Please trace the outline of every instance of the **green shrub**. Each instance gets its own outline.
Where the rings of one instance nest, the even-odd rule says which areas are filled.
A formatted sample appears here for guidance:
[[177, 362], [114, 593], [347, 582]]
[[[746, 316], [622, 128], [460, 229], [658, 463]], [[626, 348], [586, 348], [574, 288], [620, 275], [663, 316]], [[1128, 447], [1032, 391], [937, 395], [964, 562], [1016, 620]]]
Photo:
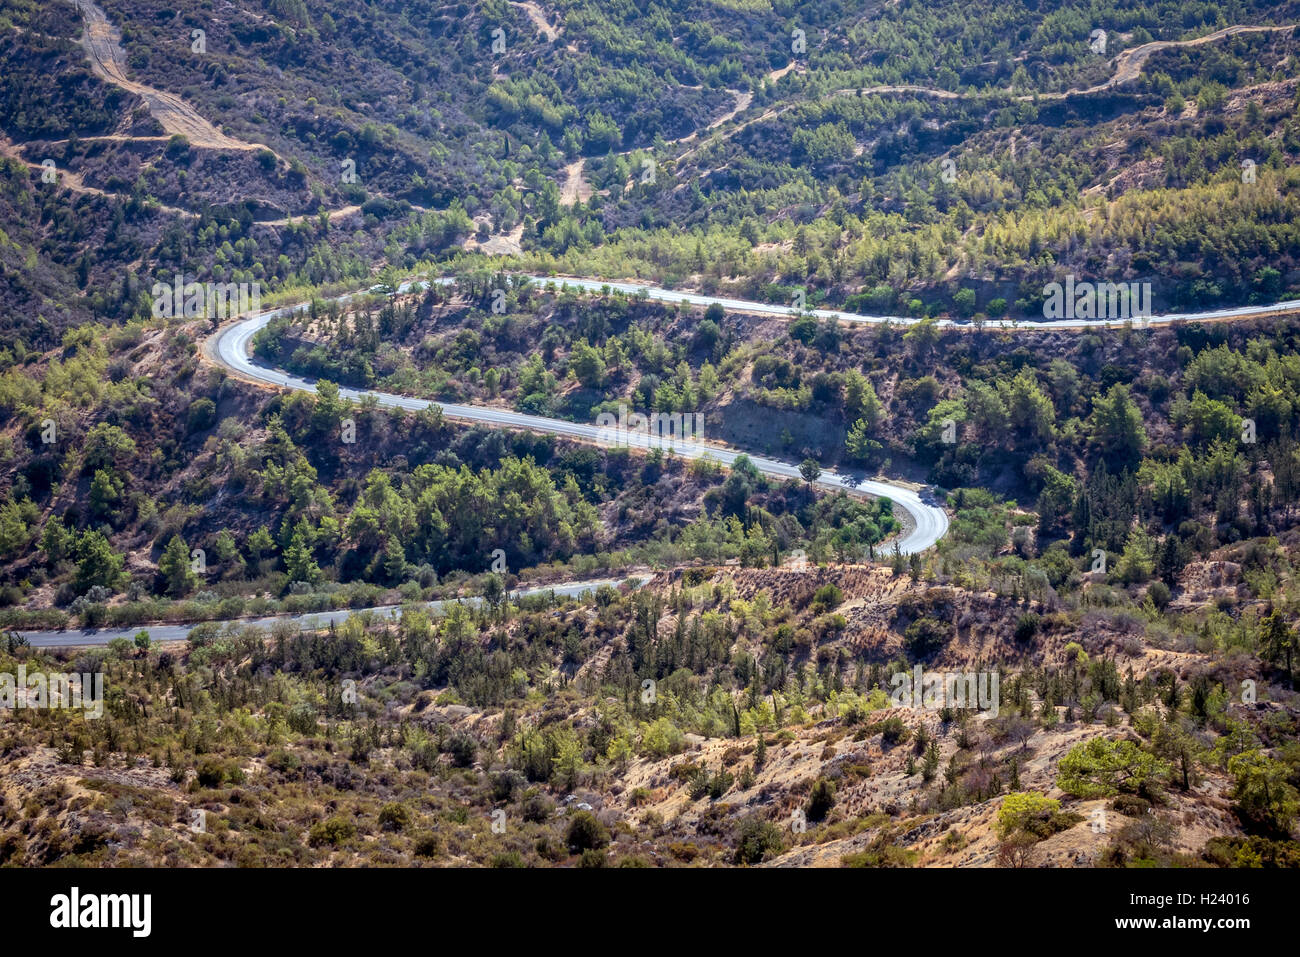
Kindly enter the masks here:
[[336, 816], [314, 823], [309, 830], [308, 843], [313, 847], [329, 846], [335, 847], [355, 836], [356, 828], [351, 822], [344, 818]]
[[609, 843], [610, 837], [609, 830], [589, 811], [578, 811], [572, 817], [566, 835], [566, 843], [571, 853], [600, 848]]
[[417, 857], [431, 858], [438, 856], [441, 852], [441, 841], [438, 835], [432, 832], [425, 832], [416, 839], [413, 850]]
[[1031, 612], [1020, 617], [1015, 628], [1014, 637], [1017, 642], [1026, 642], [1032, 639], [1039, 631], [1041, 624], [1040, 616]]
[[831, 582], [817, 589], [813, 596], [812, 607], [814, 614], [822, 614], [839, 606], [843, 600], [842, 591]]
[[812, 821], [822, 821], [836, 803], [835, 787], [834, 783], [825, 777], [817, 779], [813, 786], [805, 810], [808, 819]]
[[770, 853], [780, 852], [784, 844], [780, 830], [773, 824], [756, 815], [752, 815], [741, 822], [738, 830], [735, 857], [736, 864], [758, 864]]
[[400, 803], [392, 802], [386, 804], [381, 808], [378, 818], [381, 828], [390, 831], [401, 831], [410, 825], [411, 817], [409, 809]]
[[197, 782], [201, 787], [210, 789], [219, 787], [227, 780], [228, 772], [224, 763], [214, 759], [207, 759], [200, 763], [196, 769]]

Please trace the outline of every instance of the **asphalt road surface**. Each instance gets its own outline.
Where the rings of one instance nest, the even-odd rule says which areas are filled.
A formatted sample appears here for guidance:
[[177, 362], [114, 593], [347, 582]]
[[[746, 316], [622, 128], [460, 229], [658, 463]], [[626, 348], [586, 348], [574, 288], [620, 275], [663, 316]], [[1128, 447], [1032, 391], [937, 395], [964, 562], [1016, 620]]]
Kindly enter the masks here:
[[[797, 464], [708, 443], [677, 441], [631, 431], [611, 436], [610, 431], [593, 424], [573, 422], [488, 407], [437, 402], [388, 393], [340, 387], [340, 395], [355, 400], [371, 395], [380, 405], [415, 410], [436, 406], [449, 418], [493, 426], [534, 430], [607, 446], [661, 447], [687, 458], [708, 457], [728, 467], [744, 453], [761, 472], [781, 478], [799, 477]], [[919, 492], [907, 486], [825, 470], [815, 484], [825, 488], [888, 498], [908, 515], [908, 527], [896, 544], [905, 555], [920, 552], [937, 542], [948, 530], [948, 518], [943, 509], [923, 499]], [[264, 312], [228, 326], [206, 344], [210, 356], [240, 376], [279, 387], [314, 392], [316, 383], [264, 365], [250, 357], [249, 348], [253, 335], [277, 316], [302, 306]], [[616, 291], [664, 302], [706, 307], [715, 304], [731, 312], [789, 316], [796, 314], [788, 306], [676, 291], [635, 283], [582, 278], [529, 276], [529, 281], [592, 292]], [[1268, 305], [1240, 307], [1193, 313], [1173, 313], [1136, 320], [1153, 324], [1230, 320], [1300, 311], [1300, 299]], [[1045, 329], [1083, 329], [1102, 326], [1121, 327], [1134, 319], [1056, 319], [1030, 323], [1004, 319], [985, 322], [988, 328], [1013, 328], [1025, 333]], [[810, 315], [855, 324], [894, 323], [908, 325], [921, 321], [913, 317], [862, 314], [820, 309], [806, 311]], [[938, 320], [939, 326], [966, 326], [970, 324], [954, 320]], [[425, 284], [416, 282], [403, 284], [400, 291], [409, 291]], [[453, 281], [445, 278], [432, 281], [445, 284]]]
[[[1139, 318], [1026, 320], [988, 319], [982, 327], [993, 329], [1004, 328], [1027, 332], [1057, 329], [1082, 329], [1100, 327], [1120, 327], [1130, 324], [1175, 324], [1185, 322], [1249, 318], [1300, 311], [1300, 299], [1275, 304], [1232, 308], [1194, 313], [1175, 313]], [[648, 298], [665, 302], [704, 306], [718, 304], [728, 311], [750, 314], [793, 316], [799, 314], [788, 305], [756, 302], [670, 290], [629, 282], [613, 282], [581, 278], [528, 276], [533, 282], [596, 292], [606, 289], [632, 295], [644, 293]], [[851, 324], [895, 324], [912, 325], [922, 321], [916, 317], [860, 314], [835, 310], [813, 309], [801, 313], [823, 319], [832, 318]], [[973, 322], [940, 318], [935, 324], [940, 327], [974, 328]]]
[[[599, 444], [671, 448], [674, 453], [688, 458], [709, 457], [728, 467], [743, 453], [764, 473], [782, 478], [799, 477], [796, 464], [704, 442], [673, 441], [629, 431], [611, 437], [608, 430], [596, 426], [487, 407], [444, 403], [381, 392], [340, 388], [340, 394], [355, 401], [369, 394], [381, 405], [416, 410], [436, 405], [449, 418], [501, 427], [530, 429]], [[924, 551], [947, 532], [948, 518], [943, 509], [923, 499], [916, 490], [902, 485], [826, 470], [815, 484], [823, 487], [888, 498], [909, 515], [908, 527], [897, 544], [904, 555]], [[211, 357], [242, 377], [285, 388], [314, 392], [316, 383], [264, 365], [249, 356], [250, 339], [273, 318], [300, 306], [260, 313], [227, 327], [205, 345]], [[592, 292], [616, 291], [664, 302], [706, 307], [715, 304], [731, 312], [789, 316], [796, 314], [788, 306], [676, 291], [635, 283], [582, 278], [529, 276], [529, 281]], [[1240, 307], [1193, 313], [1173, 313], [1136, 320], [1145, 323], [1158, 324], [1239, 319], [1300, 311], [1300, 299], [1268, 305]], [[1041, 329], [1083, 329], [1102, 326], [1121, 327], [1134, 319], [1056, 319], [1030, 323], [1005, 319], [986, 321], [986, 327], [1032, 332]], [[820, 309], [807, 311], [810, 315], [855, 324], [894, 323], [908, 325], [921, 321], [913, 317], [862, 314]], [[938, 320], [940, 326], [969, 326], [957, 320]], [[401, 292], [422, 286], [423, 282], [404, 283]], [[445, 284], [453, 281], [445, 278], [432, 281]]]
[[[131, 638], [140, 631], [147, 631], [153, 643], [185, 640], [190, 631], [200, 623], [182, 624], [147, 624], [121, 628], [53, 630], [45, 631], [18, 631], [35, 647], [73, 647], [105, 645], [117, 637]], [[351, 616], [369, 612], [386, 618], [404, 607], [420, 607], [438, 613], [456, 600], [441, 600], [414, 606], [385, 605], [362, 609], [343, 609], [295, 615], [236, 620], [233, 624], [269, 629], [277, 623], [286, 622], [301, 627], [322, 628], [341, 623]], [[514, 599], [551, 593], [561, 597], [575, 597], [595, 590], [603, 585], [618, 586], [624, 579], [604, 579], [517, 590], [511, 594]], [[466, 604], [475, 605], [481, 602], [479, 598], [460, 599]], [[633, 581], [639, 585], [647, 579], [637, 576]]]
[[[593, 424], [578, 423], [495, 408], [439, 402], [388, 393], [340, 387], [340, 395], [355, 401], [371, 395], [380, 405], [415, 410], [437, 406], [445, 417], [493, 426], [538, 431], [601, 445], [672, 449], [673, 454], [692, 459], [707, 457], [729, 467], [742, 455], [746, 455], [759, 471], [779, 478], [800, 478], [797, 464], [700, 441], [683, 441], [632, 431], [617, 432]], [[829, 490], [843, 489], [852, 493], [888, 498], [909, 515], [908, 527], [896, 544], [905, 555], [926, 550], [947, 532], [948, 518], [943, 509], [923, 501], [918, 491], [901, 485], [828, 470], [814, 483]], [[315, 382], [264, 365], [249, 355], [251, 338], [282, 311], [276, 310], [250, 317], [221, 331], [210, 346], [208, 355], [242, 377], [285, 388], [315, 392]], [[716, 301], [726, 304], [733, 301], [693, 296], [706, 304]], [[599, 288], [602, 284], [589, 281], [587, 288]], [[681, 295], [658, 289], [663, 295]]]

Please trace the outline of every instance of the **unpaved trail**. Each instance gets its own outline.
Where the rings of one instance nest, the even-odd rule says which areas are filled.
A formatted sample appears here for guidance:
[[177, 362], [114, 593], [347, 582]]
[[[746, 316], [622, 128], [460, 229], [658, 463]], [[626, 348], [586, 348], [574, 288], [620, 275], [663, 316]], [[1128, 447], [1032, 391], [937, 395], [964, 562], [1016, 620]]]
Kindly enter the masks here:
[[[91, 186], [86, 186], [82, 181], [80, 175], [56, 167], [55, 170], [59, 177], [57, 185], [67, 188], [73, 191], [115, 199], [115, 195]], [[33, 171], [43, 172], [45, 168], [41, 164], [30, 161], [23, 157], [17, 146], [7, 139], [0, 136], [0, 154], [8, 158], [23, 164]]]
[[[1098, 92], [1137, 79], [1150, 56], [1156, 52], [1167, 48], [1197, 46], [1242, 33], [1290, 31], [1295, 26], [1231, 26], [1194, 39], [1182, 41], [1153, 41], [1121, 52], [1116, 59], [1116, 72], [1108, 81], [1082, 91], [1070, 91], [1086, 93]], [[1069, 94], [1056, 94], [1056, 98]]]
[[90, 0], [73, 0], [84, 21], [82, 44], [86, 50], [95, 73], [110, 82], [143, 98], [153, 115], [169, 134], [185, 136], [192, 145], [206, 148], [243, 150], [266, 149], [262, 145], [234, 139], [218, 130], [180, 97], [131, 80], [127, 77], [124, 54], [120, 45], [120, 33], [112, 26], [103, 10]]
[[[1153, 54], [1164, 49], [1199, 46], [1234, 35], [1246, 33], [1287, 31], [1296, 29], [1295, 25], [1278, 26], [1231, 26], [1190, 40], [1154, 41], [1123, 51], [1115, 58], [1115, 72], [1107, 81], [1090, 87], [1056, 92], [1042, 92], [1015, 96], [1016, 101], [1031, 102], [1038, 100], [1061, 100], [1071, 96], [1086, 95], [1105, 91], [1137, 79], [1146, 63]], [[1009, 88], [985, 93], [969, 94], [912, 84], [887, 84], [860, 88], [842, 88], [826, 94], [824, 98], [897, 93], [907, 93], [947, 100], [971, 99], [1012, 92]], [[752, 125], [772, 118], [813, 101], [798, 100], [768, 110], [758, 116], [747, 119], [719, 135], [723, 138], [730, 138]], [[736, 110], [708, 126], [710, 131], [738, 114], [741, 110]], [[679, 161], [691, 157], [702, 148], [702, 144], [676, 157]], [[792, 64], [782, 70], [768, 73], [769, 80], [787, 73], [793, 68]], [[683, 144], [695, 139], [696, 133], [668, 144]]]
[[579, 202], [586, 202], [593, 194], [593, 190], [590, 184], [586, 181], [584, 173], [586, 159], [580, 158], [565, 168], [566, 178], [561, 188], [560, 204], [566, 206], [572, 206]]
[[[753, 93], [735, 90], [728, 90], [737, 98], [732, 110], [710, 123], [704, 130], [698, 130], [684, 137], [670, 141], [666, 145], [670, 146], [683, 145], [701, 140], [702, 135], [711, 133], [732, 120], [749, 108], [753, 99]], [[763, 114], [745, 121], [723, 134], [724, 137], [729, 137], [749, 126], [784, 111], [782, 109], [769, 110]], [[677, 158], [684, 159], [699, 151], [703, 147], [703, 142]]]
[[782, 68], [770, 71], [766, 76], [766, 80], [770, 83], [774, 83], [778, 81], [783, 77], [797, 68], [797, 63], [793, 61], [786, 66]]
[[697, 130], [684, 137], [669, 141], [667, 145], [679, 145], [695, 141], [704, 133], [710, 132], [730, 121], [749, 108], [753, 99], [753, 92], [744, 92], [737, 90], [728, 90], [736, 99], [734, 106], [730, 111], [713, 121], [703, 130]]
[[[85, 184], [80, 174], [54, 167], [59, 177], [57, 185], [75, 192], [103, 197], [110, 199], [122, 199], [120, 194], [105, 191]], [[0, 154], [24, 164], [31, 170], [43, 172], [45, 168], [41, 164], [30, 161], [22, 156], [17, 146], [5, 138], [0, 137]], [[198, 218], [198, 214], [188, 210], [158, 203], [157, 208], [168, 213], [187, 218]]]
[[[737, 98], [732, 109], [712, 122], [702, 130], [698, 129], [683, 137], [666, 142], [665, 145], [670, 147], [692, 143], [732, 120], [752, 104], [753, 93], [736, 90], [727, 90]], [[635, 174], [624, 186], [623, 193], [629, 192], [637, 182]], [[732, 134], [763, 117], [758, 117], [745, 123], [727, 135]], [[677, 158], [682, 159], [698, 151], [702, 147], [698, 146]], [[640, 150], [635, 149], [622, 151], [619, 155], [630, 155]], [[565, 186], [565, 192], [561, 195], [567, 195], [569, 186], [573, 180], [571, 175]], [[584, 200], [590, 197], [592, 190], [587, 185]]]
[[[664, 143], [669, 147], [691, 143], [731, 121], [750, 107], [753, 99], [753, 92], [727, 89], [736, 99], [732, 109], [711, 122], [702, 130], [698, 129], [687, 135]], [[581, 174], [585, 161], [579, 160], [566, 168], [567, 177], [561, 193], [561, 205], [572, 205], [580, 199], [585, 202], [594, 193]], [[775, 114], [779, 109], [747, 121], [726, 135], [731, 135], [748, 125]], [[624, 156], [643, 151], [644, 147], [621, 151], [617, 155]], [[700, 147], [696, 147], [678, 159], [691, 155]], [[630, 180], [625, 190], [632, 185]], [[696, 90], [700, 87], [689, 87]]]
[[[777, 108], [773, 108], [740, 123], [728, 130], [718, 134], [718, 138], [723, 139], [731, 138], [750, 126], [775, 117], [801, 104], [799, 103], [793, 103]], [[693, 156], [710, 143], [715, 141], [715, 137], [710, 137], [708, 141], [702, 142], [676, 157], [678, 161], [685, 160]], [[695, 134], [688, 138], [674, 143], [683, 143], [696, 138]], [[710, 126], [709, 131], [713, 131], [716, 126]]]
[[880, 85], [858, 89], [852, 88], [845, 88], [834, 91], [828, 96], [835, 97], [858, 95], [867, 95], [889, 93], [913, 93], [943, 99], [962, 99], [963, 94], [938, 88], [933, 88], [916, 85], [904, 84], [896, 85]]
[[[257, 220], [252, 223], [256, 226], [286, 226], [316, 219], [324, 211], [332, 221], [359, 213], [361, 208], [357, 204], [343, 207], [267, 220]], [[81, 174], [57, 167], [59, 178], [58, 185], [76, 192], [100, 196], [111, 199], [123, 199], [123, 194], [103, 190], [84, 184]], [[22, 163], [35, 171], [43, 171], [44, 167], [25, 158], [17, 145], [0, 136], [0, 154]], [[199, 214], [190, 210], [159, 203], [156, 208], [173, 215], [193, 219], [199, 218]], [[103, 136], [82, 138], [82, 142], [89, 139], [126, 141], [167, 139], [156, 137]]]
[[[90, 0], [72, 0], [85, 21], [81, 46], [87, 51], [94, 72], [111, 83], [141, 96], [167, 132], [167, 136], [135, 136], [124, 134], [107, 134], [79, 137], [77, 142], [166, 142], [174, 134], [184, 135], [193, 147], [241, 150], [270, 149], [263, 145], [234, 139], [219, 131], [180, 97], [135, 82], [127, 78], [123, 52], [120, 46], [120, 35], [108, 20], [105, 12]], [[85, 185], [80, 174], [58, 168], [60, 185], [73, 191], [110, 198], [122, 198], [118, 194]], [[39, 171], [42, 167], [25, 159], [10, 141], [0, 138], [0, 153]], [[308, 213], [256, 223], [267, 226], [284, 226], [315, 218], [320, 213]], [[197, 212], [159, 203], [160, 210], [186, 218], [198, 218]], [[331, 218], [341, 218], [360, 212], [360, 206], [351, 205], [327, 211]], [[49, 141], [51, 146], [69, 143], [68, 139]]]
[[[749, 107], [753, 99], [753, 92], [729, 91], [737, 97], [736, 102], [732, 110], [710, 123], [706, 129], [713, 130], [734, 118]], [[699, 133], [695, 133], [676, 142], [686, 142], [695, 138]]]
[[[170, 141], [170, 136], [139, 136], [124, 134], [103, 134], [99, 135], [81, 136], [76, 138], [76, 142], [80, 144], [95, 142], [119, 142], [123, 143], [154, 142], [164, 143]], [[66, 145], [73, 141], [67, 139], [42, 141], [50, 146]]]
[[530, 0], [508, 0], [512, 6], [522, 9], [537, 28], [545, 37], [548, 42], [554, 42], [560, 35], [560, 29], [551, 26], [544, 13], [538, 5]]
[[323, 211], [332, 220], [340, 219], [360, 212], [361, 207], [357, 205], [350, 205], [341, 208], [294, 215], [271, 220], [255, 220], [253, 225], [268, 226], [284, 226], [316, 219]]

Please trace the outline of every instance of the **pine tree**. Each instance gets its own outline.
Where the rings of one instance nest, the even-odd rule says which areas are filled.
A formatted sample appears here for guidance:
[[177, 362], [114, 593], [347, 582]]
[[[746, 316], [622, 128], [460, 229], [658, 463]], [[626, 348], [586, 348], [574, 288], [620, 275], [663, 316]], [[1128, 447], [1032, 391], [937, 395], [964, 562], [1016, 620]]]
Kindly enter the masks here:
[[300, 520], [284, 553], [284, 559], [290, 581], [316, 582], [320, 576], [320, 570], [314, 559], [310, 542], [310, 529], [305, 522]]
[[1279, 609], [1275, 609], [1263, 621], [1261, 625], [1259, 643], [1262, 651], [1267, 660], [1274, 663], [1284, 658], [1287, 676], [1290, 681], [1293, 674], [1293, 653], [1296, 647], [1297, 639], [1295, 631], [1288, 626]]
[[923, 778], [927, 783], [933, 779], [940, 763], [940, 756], [936, 741], [931, 740], [926, 751], [923, 763]]
[[178, 535], [174, 535], [166, 546], [158, 564], [159, 571], [165, 582], [167, 592], [175, 597], [179, 597], [189, 592], [198, 581], [190, 563], [190, 550], [185, 541]]

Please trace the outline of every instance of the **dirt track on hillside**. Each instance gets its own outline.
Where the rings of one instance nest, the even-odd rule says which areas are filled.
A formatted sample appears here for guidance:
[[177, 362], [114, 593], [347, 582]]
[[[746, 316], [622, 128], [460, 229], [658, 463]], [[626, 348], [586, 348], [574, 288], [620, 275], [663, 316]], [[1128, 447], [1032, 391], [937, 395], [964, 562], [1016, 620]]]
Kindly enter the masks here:
[[[1057, 92], [1047, 92], [1019, 95], [1014, 98], [1019, 101], [1060, 100], [1072, 96], [1087, 95], [1105, 91], [1137, 79], [1149, 58], [1158, 51], [1172, 48], [1198, 46], [1242, 33], [1287, 31], [1296, 28], [1292, 25], [1279, 26], [1231, 26], [1191, 40], [1155, 41], [1122, 51], [1115, 59], [1115, 72], [1108, 80], [1090, 87]], [[981, 93], [975, 95], [912, 84], [886, 84], [868, 87], [838, 89], [826, 94], [826, 98], [906, 93], [948, 100], [968, 99], [990, 95]], [[745, 120], [718, 136], [730, 138], [750, 126], [807, 104], [807, 100], [799, 100], [769, 109], [760, 115]], [[740, 107], [711, 124], [705, 132], [711, 131], [736, 116], [745, 107]], [[704, 147], [702, 143], [680, 155], [678, 161], [687, 159]], [[686, 143], [698, 138], [696, 133], [668, 145]], [[1000, 91], [1010, 95], [1010, 89]]]
[[[119, 194], [108, 192], [84, 183], [81, 174], [55, 167], [58, 178], [57, 185], [75, 192], [113, 199], [120, 198]], [[23, 164], [33, 171], [44, 172], [44, 167], [40, 164], [27, 160], [16, 145], [0, 136], [0, 154]], [[197, 214], [191, 211], [159, 203], [158, 208], [167, 213], [188, 218], [197, 218]]]
[[152, 114], [169, 134], [184, 135], [193, 146], [221, 149], [252, 150], [266, 147], [232, 138], [218, 130], [180, 97], [171, 93], [161, 91], [129, 79], [126, 72], [125, 55], [120, 45], [120, 35], [108, 20], [105, 12], [90, 0], [73, 0], [84, 21], [82, 45], [86, 50], [95, 73], [111, 83], [138, 95], [147, 103]]
[[537, 4], [526, 0], [508, 0], [511, 5], [522, 9], [537, 28], [545, 37], [548, 42], [554, 42], [559, 36], [560, 30], [551, 26], [545, 14]]
[[1255, 32], [1272, 32], [1295, 29], [1291, 26], [1231, 26], [1194, 39], [1183, 41], [1153, 41], [1121, 52], [1116, 59], [1116, 71], [1109, 81], [1081, 92], [1089, 93], [1104, 90], [1136, 79], [1147, 61], [1153, 53], [1167, 48], [1196, 46], [1215, 41], [1231, 35]]

